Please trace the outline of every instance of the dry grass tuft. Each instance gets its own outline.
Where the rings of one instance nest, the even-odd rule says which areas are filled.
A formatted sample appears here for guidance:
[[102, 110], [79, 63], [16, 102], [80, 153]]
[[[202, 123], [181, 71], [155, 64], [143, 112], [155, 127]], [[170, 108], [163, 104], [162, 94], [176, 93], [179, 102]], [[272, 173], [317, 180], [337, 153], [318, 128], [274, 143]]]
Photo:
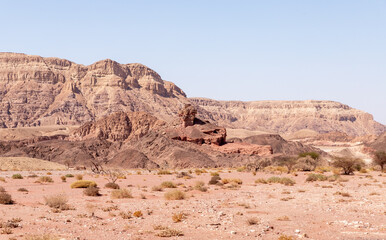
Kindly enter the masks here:
[[76, 181], [71, 184], [71, 188], [81, 188], [96, 187], [97, 185], [94, 181], [84, 180], [79, 180], [77, 181]]
[[182, 221], [182, 220], [186, 218], [186, 214], [185, 214], [181, 212], [182, 213], [176, 213], [172, 215], [172, 218], [173, 222], [177, 223]]
[[0, 204], [9, 205], [9, 204], [13, 204], [15, 202], [12, 199], [11, 195], [5, 192], [0, 192]]
[[61, 194], [57, 194], [45, 197], [44, 196], [45, 204], [50, 207], [61, 210], [69, 210], [68, 201], [68, 197], [63, 193]]
[[186, 198], [185, 192], [184, 194], [182, 191], [178, 190], [172, 190], [170, 191], [165, 193], [164, 197], [166, 198], [164, 199], [171, 200], [182, 200]]
[[127, 189], [116, 189], [111, 192], [111, 197], [114, 199], [133, 198], [131, 191]]
[[166, 182], [162, 182], [160, 186], [164, 188], [175, 188], [177, 187], [176, 184], [170, 181], [164, 181]]

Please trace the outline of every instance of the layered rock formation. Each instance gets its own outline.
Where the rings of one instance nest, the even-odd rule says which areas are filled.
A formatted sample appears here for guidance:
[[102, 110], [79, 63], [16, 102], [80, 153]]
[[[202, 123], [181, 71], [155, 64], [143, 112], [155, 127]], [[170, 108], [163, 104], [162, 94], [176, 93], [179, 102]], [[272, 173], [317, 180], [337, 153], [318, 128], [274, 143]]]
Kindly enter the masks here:
[[258, 101], [252, 102], [230, 101], [218, 101], [209, 99], [197, 98], [191, 98], [190, 101], [198, 107], [198, 115], [200, 118], [213, 121], [220, 125], [231, 128], [242, 128], [252, 130], [273, 131], [282, 134], [287, 134], [296, 132], [303, 129], [310, 129], [319, 133], [336, 132], [343, 132], [350, 136], [369, 135], [378, 135], [386, 130], [385, 126], [375, 121], [372, 115], [337, 102], [327, 101]]
[[163, 80], [156, 72], [141, 64], [120, 64], [109, 59], [100, 61], [88, 66], [80, 65], [67, 60], [56, 58], [46, 58], [14, 53], [0, 53], [0, 127], [40, 126], [45, 125], [78, 125], [118, 111], [144, 111], [152, 113], [159, 118], [167, 120], [172, 118], [187, 100], [184, 92], [174, 84]]

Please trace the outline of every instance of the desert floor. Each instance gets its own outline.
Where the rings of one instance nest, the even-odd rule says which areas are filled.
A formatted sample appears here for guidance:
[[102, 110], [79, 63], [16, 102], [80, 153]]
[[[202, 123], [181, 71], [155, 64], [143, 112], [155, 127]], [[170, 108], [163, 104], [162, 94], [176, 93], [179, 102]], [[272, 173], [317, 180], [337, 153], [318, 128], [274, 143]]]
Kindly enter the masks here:
[[[347, 176], [341, 176], [341, 180], [333, 182], [326, 181], [306, 182], [308, 172], [298, 172], [296, 177], [292, 174], [279, 174], [260, 172], [254, 175], [250, 172], [239, 172], [235, 170], [212, 170], [198, 175], [193, 171], [191, 179], [177, 178], [176, 174], [168, 175], [157, 175], [157, 171], [129, 171], [124, 172], [126, 179], [120, 179], [116, 182], [123, 188], [130, 189], [134, 198], [112, 199], [110, 193], [114, 190], [103, 187], [108, 181], [105, 177], [79, 171], [52, 171], [53, 183], [42, 183], [36, 182], [39, 178], [28, 178], [29, 175], [47, 176], [47, 171], [21, 172], [2, 171], [0, 175], [5, 181], [0, 183], [16, 202], [11, 205], [0, 205], [0, 221], [5, 222], [19, 217], [22, 221], [6, 235], [4, 228], [0, 228], [0, 239], [24, 239], [29, 235], [51, 234], [67, 240], [74, 239], [86, 240], [103, 239], [163, 239], [158, 236], [165, 228], [179, 230], [184, 235], [168, 239], [345, 239], [386, 239], [386, 174], [374, 171]], [[77, 179], [68, 177], [65, 183], [59, 177], [67, 173], [84, 174], [83, 179], [95, 181], [100, 188], [101, 197], [84, 196], [83, 189], [72, 189], [69, 185]], [[166, 200], [164, 194], [172, 189], [152, 191], [153, 187], [165, 181], [172, 181], [178, 185], [177, 189], [186, 193], [186, 200]], [[62, 193], [68, 196], [71, 210], [58, 211], [45, 205], [44, 197]], [[223, 186], [207, 185], [212, 173], [218, 171], [222, 179], [240, 178], [243, 182], [239, 186], [227, 184]], [[294, 186], [286, 186], [278, 183], [272, 184], [254, 183], [259, 178], [266, 179], [273, 176], [288, 177], [296, 181]], [[207, 192], [191, 189], [197, 181], [203, 181], [208, 188]], [[141, 211], [142, 217], [132, 216], [126, 220], [123, 213]], [[174, 222], [172, 216], [180, 212], [185, 217], [179, 222]], [[11, 179], [13, 173], [22, 173], [24, 179]], [[19, 192], [18, 188], [26, 188], [29, 192]]]

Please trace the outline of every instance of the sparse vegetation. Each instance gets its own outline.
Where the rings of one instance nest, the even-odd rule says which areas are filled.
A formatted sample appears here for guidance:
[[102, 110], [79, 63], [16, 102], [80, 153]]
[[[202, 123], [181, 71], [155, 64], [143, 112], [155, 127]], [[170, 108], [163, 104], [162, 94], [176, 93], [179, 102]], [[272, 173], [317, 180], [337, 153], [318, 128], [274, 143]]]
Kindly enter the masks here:
[[83, 190], [84, 195], [89, 196], [101, 196], [101, 194], [99, 192], [99, 188], [94, 186], [90, 186]]
[[221, 177], [217, 176], [212, 176], [209, 182], [210, 185], [217, 185], [221, 179]]
[[263, 178], [259, 178], [255, 180], [255, 183], [265, 184], [269, 183]]
[[11, 195], [5, 192], [0, 192], [0, 204], [9, 205], [7, 204], [12, 204], [15, 202], [12, 199]]
[[177, 187], [176, 184], [172, 183], [174, 182], [168, 181], [163, 182], [161, 183], [161, 187], [166, 188], [176, 188]]
[[241, 185], [243, 183], [241, 179], [222, 179], [222, 183], [225, 184], [231, 183], [235, 183], [239, 185]]
[[157, 174], [160, 175], [171, 175], [172, 173], [170, 171], [166, 170], [159, 170]]
[[156, 236], [161, 237], [169, 237], [182, 236], [184, 235], [182, 231], [174, 229], [166, 228], [160, 232], [156, 234]]
[[186, 215], [185, 214], [180, 212], [181, 213], [174, 213], [172, 216], [172, 218], [173, 222], [177, 223], [182, 221], [182, 220], [186, 218]]
[[20, 174], [13, 174], [12, 177], [12, 179], [23, 179], [23, 176]]
[[68, 178], [73, 178], [75, 176], [72, 174], [66, 174], [65, 177]]
[[62, 182], [66, 182], [66, 176], [61, 176], [61, 178]]
[[382, 173], [384, 170], [384, 166], [386, 163], [386, 152], [382, 151], [377, 151], [374, 155], [374, 159], [373, 159], [375, 164], [380, 166], [381, 168]]
[[79, 180], [75, 182], [74, 181], [71, 185], [71, 188], [81, 188], [96, 187], [97, 185], [94, 181], [84, 180]]
[[45, 234], [41, 235], [30, 235], [26, 236], [25, 240], [57, 240], [61, 239], [57, 237], [49, 234]]
[[30, 192], [25, 188], [19, 188], [18, 191], [21, 192]]
[[114, 189], [120, 189], [120, 187], [117, 183], [109, 182], [105, 184], [106, 189], [107, 188]]
[[247, 219], [247, 224], [250, 225], [255, 225], [259, 224], [260, 221], [261, 220], [255, 217], [252, 217]]
[[313, 159], [315, 160], [319, 159], [320, 155], [319, 153], [315, 152], [303, 152], [305, 153], [301, 153], [300, 152], [299, 157], [305, 157], [309, 156]]
[[68, 197], [64, 194], [57, 194], [53, 195], [44, 197], [45, 203], [49, 207], [61, 210], [67, 210], [69, 209], [68, 202]]
[[271, 177], [267, 179], [267, 183], [278, 183], [283, 184], [287, 186], [293, 186], [296, 182], [293, 180], [289, 178], [285, 177], [282, 178], [274, 176], [275, 177]]
[[165, 199], [170, 200], [182, 200], [186, 198], [186, 197], [185, 193], [179, 190], [175, 189], [165, 193], [164, 195]]
[[361, 159], [345, 157], [336, 157], [332, 164], [335, 167], [344, 169], [343, 170], [343, 174], [348, 175], [352, 174], [355, 170], [357, 170], [359, 171], [363, 165], [363, 161]]
[[133, 216], [139, 218], [143, 216], [143, 213], [140, 211], [135, 211], [133, 214]]
[[79, 174], [78, 174], [76, 175], [75, 176], [76, 180], [82, 180], [83, 179], [83, 175]]
[[157, 185], [152, 187], [152, 191], [163, 191], [163, 188], [160, 186]]
[[132, 198], [133, 198], [131, 191], [125, 188], [121, 189], [116, 189], [111, 192], [111, 197], [115, 199]]
[[328, 179], [325, 175], [321, 174], [316, 174], [313, 173], [309, 174], [306, 180], [306, 182], [322, 181], [326, 181]]
[[54, 182], [52, 178], [48, 176], [41, 176], [38, 181], [41, 182], [47, 182], [51, 183]]
[[201, 181], [197, 181], [197, 183], [196, 181], [193, 188], [196, 190], [198, 190], [202, 192], [206, 192], [208, 189], [205, 185], [205, 183]]

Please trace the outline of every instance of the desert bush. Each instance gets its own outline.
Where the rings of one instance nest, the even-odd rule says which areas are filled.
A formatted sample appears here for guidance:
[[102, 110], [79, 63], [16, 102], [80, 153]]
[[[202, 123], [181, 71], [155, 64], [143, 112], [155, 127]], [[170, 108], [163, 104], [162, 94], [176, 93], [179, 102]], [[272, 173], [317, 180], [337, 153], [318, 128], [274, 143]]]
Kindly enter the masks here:
[[106, 188], [115, 189], [120, 189], [120, 187], [117, 183], [109, 182], [110, 183], [106, 183], [105, 186]]
[[336, 157], [333, 162], [332, 164], [334, 167], [341, 168], [343, 169], [343, 173], [346, 175], [352, 174], [354, 171], [355, 170], [360, 170], [362, 165], [363, 165], [363, 161], [361, 159], [345, 157]]
[[36, 174], [32, 174], [27, 176], [29, 178], [37, 178], [39, 176]]
[[280, 235], [282, 236], [279, 236], [278, 240], [293, 240], [294, 238], [290, 236], [284, 235]]
[[209, 175], [214, 176], [219, 176], [219, 173], [217, 172], [211, 172], [211, 174]]
[[342, 192], [338, 191], [339, 192], [335, 192], [334, 195], [339, 195], [345, 197], [351, 197], [351, 195], [350, 194], [346, 192]]
[[201, 181], [197, 181], [197, 183], [196, 181], [193, 188], [196, 190], [198, 190], [202, 192], [206, 192], [208, 190], [206, 186], [205, 188], [205, 183]]
[[66, 174], [65, 177], [68, 178], [73, 178], [75, 176], [72, 174]]
[[277, 161], [280, 166], [285, 166], [287, 169], [287, 173], [290, 173], [295, 165], [297, 164], [297, 157], [295, 156], [282, 156], [278, 158]]
[[156, 234], [156, 236], [161, 237], [169, 237], [182, 236], [184, 235], [183, 232], [175, 229], [171, 229], [167, 228], [165, 229], [160, 232]]
[[44, 234], [42, 235], [30, 235], [26, 236], [25, 240], [58, 240], [61, 238], [48, 234]]
[[21, 192], [30, 192], [25, 188], [19, 188], [18, 191]]
[[289, 178], [285, 177], [282, 178], [274, 176], [275, 177], [271, 177], [267, 179], [267, 183], [278, 183], [288, 186], [293, 186], [296, 182], [293, 180]]
[[327, 177], [321, 174], [316, 174], [313, 173], [309, 174], [306, 180], [307, 182], [320, 181], [326, 181], [327, 179]]
[[159, 170], [157, 174], [160, 175], [171, 175], [172, 173], [170, 171], [166, 170]]
[[384, 169], [384, 165], [386, 164], [386, 152], [382, 151], [378, 151], [374, 154], [374, 158], [373, 160], [375, 164], [380, 166], [381, 168], [382, 173]]
[[258, 183], [267, 184], [267, 181], [263, 178], [259, 178], [255, 180], [255, 183]]
[[6, 204], [4, 205], [12, 204], [15, 202], [12, 199], [11, 195], [5, 192], [0, 192], [0, 204]]
[[222, 178], [218, 176], [215, 176], [211, 177], [211, 178], [209, 182], [210, 185], [214, 185], [218, 184], [221, 179]]
[[287, 167], [283, 166], [268, 166], [263, 169], [264, 172], [273, 173], [287, 173], [288, 171]]
[[317, 167], [316, 167], [314, 171], [319, 173], [323, 173], [328, 172], [332, 170], [332, 168], [328, 166], [319, 166]]
[[83, 179], [83, 175], [79, 174], [78, 174], [74, 176], [76, 177], [75, 178], [78, 180], [82, 180]]
[[44, 197], [45, 203], [48, 206], [52, 208], [63, 210], [68, 210], [69, 208], [68, 204], [67, 206], [68, 201], [68, 197], [64, 194], [63, 193], [61, 194], [57, 194], [49, 196]]
[[163, 191], [163, 187], [156, 185], [158, 186], [153, 186], [152, 189], [152, 191]]
[[132, 217], [132, 213], [130, 211], [126, 212], [123, 211], [119, 212], [119, 216], [120, 215], [122, 219], [130, 219]]
[[309, 156], [313, 159], [315, 160], [319, 159], [320, 155], [319, 153], [315, 152], [303, 152], [305, 153], [300, 153], [299, 156], [301, 158]]
[[6, 192], [4, 188], [5, 187], [0, 186], [0, 192]]
[[90, 186], [83, 190], [84, 195], [89, 196], [101, 196], [101, 194], [99, 192], [99, 188], [94, 186]]
[[193, 177], [191, 175], [186, 172], [180, 172], [175, 176], [178, 178], [190, 179]]
[[333, 182], [339, 179], [340, 179], [340, 175], [334, 174], [329, 176], [328, 175], [327, 179], [329, 182]]
[[23, 176], [20, 174], [13, 174], [12, 177], [12, 179], [23, 179]]
[[66, 176], [61, 176], [61, 178], [62, 182], [66, 182]]
[[48, 176], [41, 176], [38, 180], [38, 181], [43, 182], [51, 182], [49, 183], [54, 182], [52, 178]]
[[169, 191], [164, 194], [165, 199], [170, 200], [182, 200], [186, 198], [185, 192], [184, 194], [182, 191], [178, 190], [174, 189], [176, 190], [173, 190]]
[[173, 182], [169, 181], [166, 181], [161, 183], [161, 187], [166, 188], [176, 188], [177, 187]]
[[239, 185], [243, 184], [242, 183], [242, 180], [240, 179], [222, 179], [222, 183], [225, 184], [231, 183], [235, 183]]
[[5, 178], [4, 177], [0, 177], [0, 181], [2, 182], [6, 182]]
[[183, 221], [181, 220], [185, 219], [186, 215], [183, 213], [174, 213], [172, 216], [172, 218], [173, 222], [177, 223]]
[[259, 219], [255, 217], [252, 217], [247, 219], [247, 224], [250, 225], [256, 225], [261, 221]]
[[133, 197], [131, 191], [127, 189], [123, 188], [125, 189], [116, 189], [111, 192], [111, 197], [115, 199], [131, 198]]
[[93, 181], [85, 180], [79, 180], [77, 181], [76, 181], [71, 184], [71, 188], [87, 188], [92, 186], [95, 187], [98, 185]]
[[306, 157], [300, 157], [297, 161], [294, 167], [295, 168], [302, 171], [314, 171], [316, 168], [317, 163], [318, 159], [318, 158], [315, 159], [309, 155], [304, 156]]
[[139, 218], [143, 216], [143, 213], [140, 211], [135, 211], [133, 214], [133, 216]]

